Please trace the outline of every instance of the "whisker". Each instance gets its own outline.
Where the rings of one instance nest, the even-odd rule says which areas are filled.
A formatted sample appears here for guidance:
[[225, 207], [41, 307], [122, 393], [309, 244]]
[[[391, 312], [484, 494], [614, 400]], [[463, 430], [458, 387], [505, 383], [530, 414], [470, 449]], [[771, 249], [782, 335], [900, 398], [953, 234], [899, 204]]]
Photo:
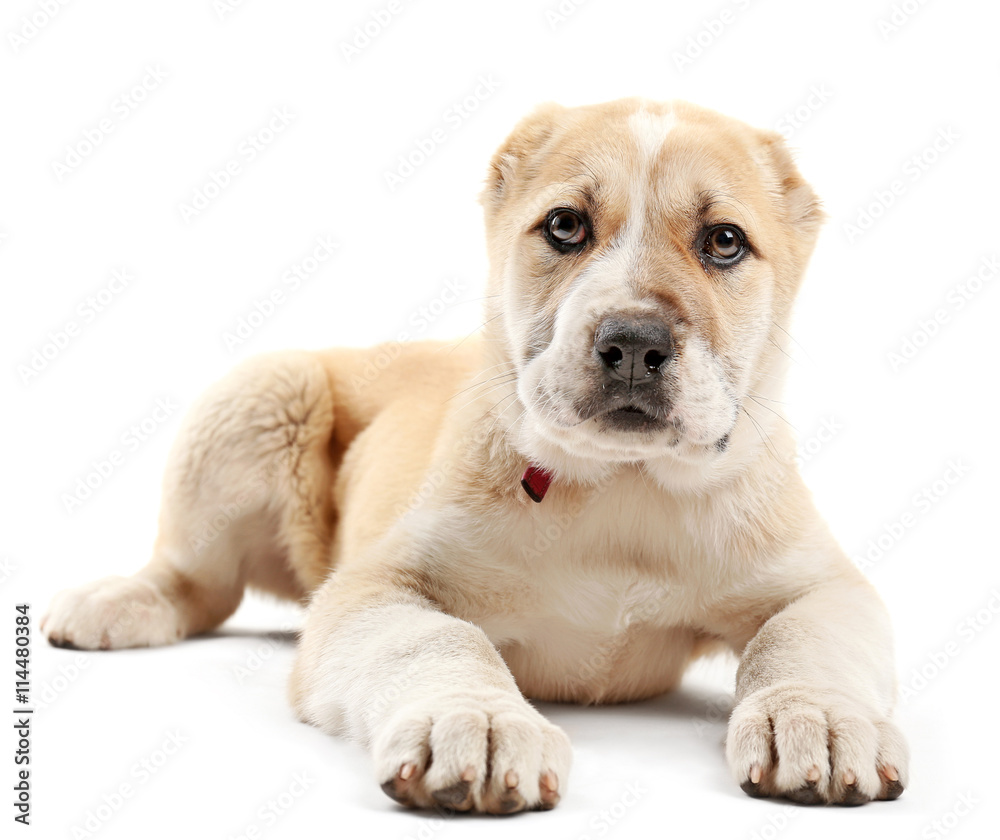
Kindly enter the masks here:
[[769, 435], [767, 435], [760, 423], [751, 415], [744, 405], [741, 405], [740, 408], [750, 420], [757, 430], [761, 440], [770, 455], [780, 462], [776, 452], [771, 444]]
[[790, 332], [775, 321], [772, 320], [772, 325], [785, 334], [795, 344], [802, 350], [804, 356], [811, 361], [811, 358], [805, 348]]
[[[458, 391], [444, 401], [448, 402], [468, 391], [483, 386], [500, 377], [512, 373], [516, 373], [516, 371], [501, 371], [501, 372], [485, 380], [478, 381]], [[481, 370], [476, 374], [484, 373], [497, 368], [511, 365], [511, 363], [505, 361]]]
[[[476, 394], [463, 405], [454, 409], [453, 415], [458, 414], [479, 400], [488, 396], [500, 389], [508, 386], [516, 381], [516, 375], [513, 375], [512, 378], [496, 383], [483, 393]], [[516, 393], [516, 387], [513, 392]]]
[[[490, 426], [486, 433], [487, 438], [491, 434], [503, 417], [509, 407], [507, 406], [497, 414], [493, 422]], [[527, 408], [522, 408], [522, 410], [514, 420], [506, 426], [505, 433], [509, 433], [511, 428], [520, 418], [525, 412]], [[507, 396], [517, 396], [516, 391]], [[495, 409], [499, 402], [489, 409], [491, 410]], [[483, 414], [484, 417], [490, 412], [488, 411]]]
[[755, 402], [761, 407], [769, 411], [785, 423], [791, 428], [797, 431], [796, 427], [785, 417], [779, 412], [769, 406], [760, 403], [758, 399], [752, 395], [748, 395], [748, 398]]
[[456, 344], [451, 347], [448, 351], [449, 355], [461, 346], [464, 342], [484, 328], [495, 319], [500, 317], [503, 313], [501, 312], [488, 319], [481, 325], [469, 333]]
[[768, 341], [777, 349], [791, 361], [795, 361], [793, 357], [779, 344], [774, 340], [774, 338], [769, 336]]
[[782, 405], [787, 404], [783, 401], [766, 397], [753, 391], [748, 391], [748, 395], [756, 398], [770, 402], [776, 403]]

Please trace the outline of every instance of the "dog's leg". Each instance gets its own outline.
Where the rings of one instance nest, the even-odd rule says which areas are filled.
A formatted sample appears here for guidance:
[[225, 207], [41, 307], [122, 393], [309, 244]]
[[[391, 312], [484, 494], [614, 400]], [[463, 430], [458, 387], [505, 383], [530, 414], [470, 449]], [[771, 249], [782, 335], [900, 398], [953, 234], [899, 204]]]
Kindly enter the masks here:
[[784, 796], [805, 804], [825, 802], [856, 806], [872, 799], [892, 799], [899, 796], [907, 782], [907, 749], [902, 735], [890, 718], [896, 687], [890, 628], [885, 609], [872, 587], [853, 568], [845, 571], [837, 581], [822, 585], [799, 598], [767, 621], [744, 649], [737, 677], [736, 705], [729, 724], [726, 747], [730, 768], [745, 791], [753, 796]]
[[334, 476], [329, 451], [334, 407], [324, 367], [307, 353], [281, 353], [246, 361], [211, 389], [190, 411], [169, 456], [164, 482], [159, 529], [151, 561], [132, 577], [112, 577], [57, 594], [41, 627], [53, 644], [91, 650], [165, 644], [217, 627], [236, 609], [248, 584], [288, 598], [304, 598], [309, 577], [320, 581], [327, 566], [332, 518], [330, 494]]
[[437, 807], [502, 814], [555, 806], [568, 774], [572, 752], [566, 734], [546, 720], [522, 697], [506, 665], [481, 628], [443, 612], [389, 571], [367, 573], [335, 572], [314, 599], [304, 630], [291, 685], [292, 701], [300, 717], [330, 733], [347, 735], [371, 747], [379, 784], [390, 797], [411, 807]]

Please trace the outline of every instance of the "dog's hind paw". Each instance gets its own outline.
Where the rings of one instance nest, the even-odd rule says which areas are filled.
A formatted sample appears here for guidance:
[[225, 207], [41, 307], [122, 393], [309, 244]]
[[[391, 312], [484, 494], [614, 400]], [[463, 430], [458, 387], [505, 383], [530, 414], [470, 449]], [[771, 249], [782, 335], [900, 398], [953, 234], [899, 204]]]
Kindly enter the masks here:
[[90, 650], [127, 648], [170, 644], [183, 638], [184, 634], [179, 613], [175, 605], [152, 583], [135, 577], [110, 577], [76, 588], [62, 591], [56, 595], [40, 624], [40, 629], [54, 646]]

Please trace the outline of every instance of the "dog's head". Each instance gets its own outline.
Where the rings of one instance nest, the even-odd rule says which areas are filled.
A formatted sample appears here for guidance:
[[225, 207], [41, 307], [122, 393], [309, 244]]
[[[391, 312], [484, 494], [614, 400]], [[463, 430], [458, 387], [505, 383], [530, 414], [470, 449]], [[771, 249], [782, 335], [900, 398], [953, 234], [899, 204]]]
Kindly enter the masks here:
[[780, 335], [823, 216], [814, 194], [798, 173], [779, 136], [689, 104], [623, 100], [584, 108], [543, 107], [521, 122], [495, 155], [483, 197], [491, 264], [486, 335], [496, 361], [513, 363], [521, 411], [515, 444], [527, 457], [567, 473], [585, 474], [589, 465], [618, 462], [705, 463], [722, 456], [747, 418], [741, 410], [748, 396], [770, 391]]

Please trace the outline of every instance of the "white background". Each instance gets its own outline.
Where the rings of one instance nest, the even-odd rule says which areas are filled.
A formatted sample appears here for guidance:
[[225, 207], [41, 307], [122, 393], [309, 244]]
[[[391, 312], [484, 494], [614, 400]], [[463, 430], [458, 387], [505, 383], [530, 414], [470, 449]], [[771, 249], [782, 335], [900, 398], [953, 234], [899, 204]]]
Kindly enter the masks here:
[[[477, 328], [486, 268], [478, 194], [489, 156], [518, 118], [542, 100], [581, 104], [630, 95], [690, 99], [763, 126], [783, 128], [830, 215], [804, 285], [792, 331], [797, 343], [785, 410], [803, 442], [804, 469], [821, 507], [851, 555], [878, 557], [867, 568], [894, 616], [901, 684], [910, 688], [899, 714], [913, 748], [912, 783], [901, 800], [857, 809], [808, 809], [747, 798], [730, 779], [721, 751], [733, 663], [707, 663], [676, 696], [624, 708], [544, 707], [575, 741], [575, 771], [559, 809], [507, 819], [433, 819], [400, 810], [379, 791], [363, 750], [295, 722], [283, 695], [293, 642], [259, 635], [293, 625], [295, 610], [251, 599], [219, 634], [168, 649], [84, 655], [34, 642], [33, 824], [20, 837], [240, 837], [413, 837], [597, 837], [995, 837], [997, 772], [995, 715], [1000, 605], [996, 542], [997, 271], [969, 284], [983, 260], [997, 257], [997, 5], [984, 1], [908, 3], [894, 14], [891, 2], [615, 2], [555, 3], [401, 2], [388, 25], [348, 62], [343, 47], [384, 3], [247, 1], [226, 12], [209, 0], [168, 3], [70, 2], [46, 22], [39, 3], [15, 0], [0, 11], [0, 247], [4, 473], [0, 549], [4, 626], [13, 626], [14, 604], [29, 601], [36, 621], [57, 589], [144, 564], [154, 533], [160, 473], [183, 409], [238, 360], [264, 350], [466, 334]], [[340, 243], [336, 253], [236, 347], [224, 340], [324, 234]], [[186, 221], [179, 209], [234, 159], [241, 170], [203, 212]], [[385, 175], [437, 128], [447, 139], [392, 190]], [[266, 126], [275, 108], [285, 110], [289, 124], [251, 161], [239, 146]], [[115, 466], [88, 498], [67, 508], [77, 483], [118, 451]], [[115, 269], [133, 278], [98, 314], [87, 300], [106, 287]], [[475, 93], [481, 76], [497, 86], [463, 118], [450, 108]], [[112, 129], [89, 154], [70, 155], [103, 122]], [[158, 399], [177, 407], [148, 421], [140, 443], [127, 430], [151, 416]], [[5, 740], [3, 790], [14, 784], [13, 743]], [[12, 693], [13, 634], [7, 630], [4, 685]], [[866, 207], [875, 217], [859, 235], [848, 230]], [[447, 283], [462, 290], [457, 302], [440, 311]], [[184, 743], [170, 758], [157, 751], [176, 734]], [[421, 321], [421, 305], [440, 314]]]

